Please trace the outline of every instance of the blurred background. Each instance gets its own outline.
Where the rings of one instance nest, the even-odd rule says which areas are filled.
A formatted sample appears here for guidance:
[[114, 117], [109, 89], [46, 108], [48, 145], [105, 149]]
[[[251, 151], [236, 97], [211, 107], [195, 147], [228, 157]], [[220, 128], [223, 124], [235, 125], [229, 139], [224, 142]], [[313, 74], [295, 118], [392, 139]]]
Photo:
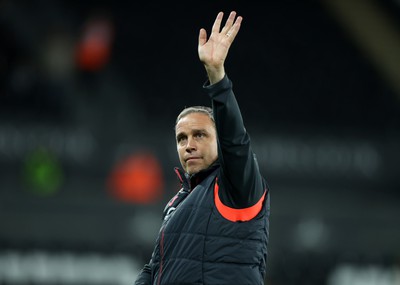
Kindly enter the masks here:
[[209, 31], [217, 13], [235, 10], [244, 17], [242, 28], [230, 51], [226, 65], [263, 173], [271, 188], [271, 219], [267, 285], [307, 284], [312, 285], [400, 285], [400, 2], [396, 0], [253, 1], [145, 2], [122, 1], [0, 0], [0, 285], [27, 284], [132, 284], [139, 270], [149, 259], [161, 221], [161, 214], [165, 204], [180, 187], [172, 169], [178, 165], [173, 129], [176, 116], [185, 106], [210, 103], [201, 88], [207, 76], [197, 56], [197, 36], [201, 26]]

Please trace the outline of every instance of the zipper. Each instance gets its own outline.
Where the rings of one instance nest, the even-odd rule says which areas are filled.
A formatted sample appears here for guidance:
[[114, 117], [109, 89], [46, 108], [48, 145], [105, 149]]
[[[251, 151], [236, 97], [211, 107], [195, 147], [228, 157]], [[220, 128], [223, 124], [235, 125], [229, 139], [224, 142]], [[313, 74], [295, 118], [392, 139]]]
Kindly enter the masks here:
[[164, 250], [164, 233], [165, 227], [163, 226], [161, 234], [160, 245], [160, 260], [159, 271], [157, 285], [160, 285], [162, 273], [163, 266]]
[[[182, 176], [180, 171], [178, 167], [174, 168], [175, 173], [177, 174], [178, 178], [182, 185], [183, 189], [188, 188], [188, 191], [186, 192], [191, 192], [192, 189], [191, 184], [191, 178], [187, 179], [183, 177]], [[185, 182], [187, 182], [187, 187], [185, 187]]]
[[[168, 221], [162, 226], [161, 231], [161, 236], [159, 244], [160, 250], [160, 263], [158, 272], [157, 285], [161, 285], [161, 279], [163, 272], [164, 249], [164, 238], [165, 228]], [[178, 168], [174, 169], [183, 187], [182, 189], [184, 194], [186, 194], [184, 197], [180, 198], [181, 200], [178, 204], [186, 198], [187, 196], [191, 191], [190, 183], [190, 179], [188, 179], [189, 185], [189, 191], [186, 191], [184, 185], [184, 181], [182, 176]], [[167, 206], [172, 206], [172, 205], [178, 197], [178, 193], [168, 204]]]

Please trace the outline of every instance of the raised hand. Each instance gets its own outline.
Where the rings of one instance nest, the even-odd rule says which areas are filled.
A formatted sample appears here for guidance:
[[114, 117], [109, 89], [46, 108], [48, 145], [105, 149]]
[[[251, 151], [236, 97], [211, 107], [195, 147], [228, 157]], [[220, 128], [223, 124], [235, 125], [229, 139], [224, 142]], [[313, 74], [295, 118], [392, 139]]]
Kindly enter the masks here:
[[199, 30], [198, 51], [200, 61], [204, 64], [211, 84], [213, 84], [221, 80], [225, 74], [224, 63], [230, 47], [239, 31], [243, 17], [240, 16], [236, 17], [236, 12], [232, 11], [221, 30], [221, 25], [223, 17], [223, 12], [219, 12], [213, 25], [210, 37], [207, 40], [207, 31], [203, 28]]

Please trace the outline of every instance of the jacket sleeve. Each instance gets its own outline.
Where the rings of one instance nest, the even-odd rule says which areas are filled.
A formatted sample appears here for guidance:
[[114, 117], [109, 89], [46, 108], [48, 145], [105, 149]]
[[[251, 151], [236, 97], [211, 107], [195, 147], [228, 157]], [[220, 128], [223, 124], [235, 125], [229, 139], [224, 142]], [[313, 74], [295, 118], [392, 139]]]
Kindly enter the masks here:
[[151, 268], [149, 264], [145, 264], [135, 281], [134, 285], [151, 285]]
[[234, 208], [244, 208], [252, 206], [260, 200], [266, 190], [266, 184], [259, 171], [259, 167], [256, 157], [251, 148], [250, 137], [245, 128], [240, 109], [232, 89], [232, 83], [226, 75], [223, 79], [215, 84], [209, 86], [207, 81], [203, 87], [211, 99], [215, 122], [217, 131], [219, 159], [223, 172], [222, 181], [225, 185], [223, 188], [227, 190], [219, 194], [223, 203]]

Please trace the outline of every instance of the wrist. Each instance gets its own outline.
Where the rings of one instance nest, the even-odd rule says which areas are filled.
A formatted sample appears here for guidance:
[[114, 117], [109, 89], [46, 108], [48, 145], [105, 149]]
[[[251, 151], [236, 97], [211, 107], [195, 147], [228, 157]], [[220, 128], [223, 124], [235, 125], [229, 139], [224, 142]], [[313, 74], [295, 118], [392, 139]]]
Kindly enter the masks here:
[[224, 67], [216, 68], [212, 68], [206, 67], [206, 70], [207, 74], [210, 84], [214, 84], [220, 81], [224, 78], [225, 74], [225, 72]]

